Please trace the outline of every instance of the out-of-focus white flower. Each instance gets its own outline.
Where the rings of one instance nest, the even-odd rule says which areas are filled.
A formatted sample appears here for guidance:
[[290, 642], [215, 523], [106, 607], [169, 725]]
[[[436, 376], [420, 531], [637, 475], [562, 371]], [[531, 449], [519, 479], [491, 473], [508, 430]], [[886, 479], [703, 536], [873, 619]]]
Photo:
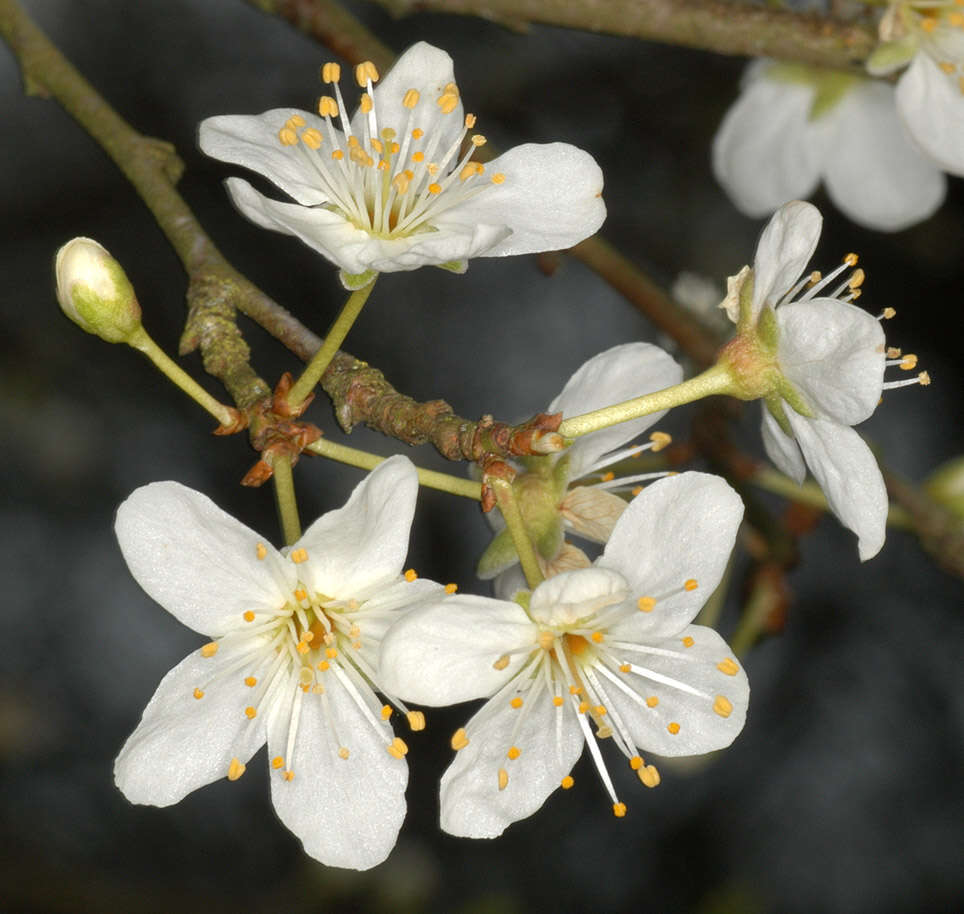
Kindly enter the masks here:
[[[188, 792], [225, 776], [236, 781], [257, 749], [267, 741], [272, 799], [280, 819], [302, 840], [306, 853], [329, 865], [366, 869], [384, 860], [394, 845], [405, 812], [406, 747], [387, 723], [392, 708], [377, 701], [377, 654], [384, 631], [404, 611], [440, 587], [401, 575], [418, 486], [415, 469], [405, 457], [393, 457], [374, 470], [354, 491], [346, 505], [319, 518], [290, 550], [280, 553], [201, 494], [171, 481], [138, 488], [118, 509], [116, 534], [131, 573], [146, 592], [186, 625], [212, 639], [166, 674], [115, 763], [115, 782], [130, 801], [166, 807], [181, 800]], [[407, 712], [413, 730], [425, 726], [421, 712]]]
[[739, 210], [752, 217], [767, 216], [788, 200], [810, 196], [822, 179], [832, 200], [852, 221], [877, 230], [896, 231], [929, 217], [943, 201], [946, 185], [940, 160], [936, 166], [911, 140], [899, 119], [892, 85], [842, 72], [758, 59], [747, 69], [739, 98], [728, 111], [714, 139], [712, 151], [713, 172]]
[[942, 170], [964, 177], [964, 4], [954, 0], [900, 0], [891, 4], [881, 21], [880, 36], [883, 42], [867, 61], [867, 70], [875, 75], [887, 75], [909, 64], [896, 85], [896, 102], [898, 114], [915, 142]]
[[859, 294], [865, 273], [859, 268], [834, 285], [842, 273], [856, 266], [857, 256], [849, 253], [840, 266], [825, 277], [818, 272], [803, 274], [819, 239], [823, 217], [809, 202], [793, 201], [778, 209], [760, 236], [752, 272], [747, 268], [731, 280], [731, 294], [725, 303], [740, 332], [720, 354], [737, 377], [743, 377], [749, 392], [764, 399], [763, 440], [768, 457], [787, 475], [802, 483], [808, 467], [821, 487], [835, 516], [857, 535], [861, 561], [875, 556], [884, 543], [888, 500], [881, 473], [869, 448], [851, 427], [867, 419], [876, 408], [883, 390], [918, 383], [930, 383], [926, 371], [911, 380], [884, 383], [885, 364], [914, 370], [917, 357], [886, 349], [880, 318], [894, 316], [891, 308], [876, 318], [851, 303]]
[[413, 611], [391, 629], [382, 644], [381, 665], [387, 686], [410, 701], [435, 707], [482, 697], [490, 699], [451, 740], [458, 754], [441, 780], [441, 826], [450, 833], [470, 837], [497, 837], [512, 822], [534, 813], [557, 787], [572, 787], [571, 769], [587, 744], [617, 816], [626, 815], [597, 743], [607, 737], [626, 757], [642, 783], [651, 788], [659, 783], [658, 769], [638, 755], [638, 749], [664, 756], [697, 755], [730, 745], [744, 725], [750, 686], [727, 645], [714, 630], [690, 623], [721, 579], [744, 510], [737, 494], [718, 477], [690, 472], [656, 482], [630, 503], [615, 526], [605, 550], [592, 567], [565, 572], [545, 581], [518, 603], [457, 594]]
[[421, 41], [402, 54], [376, 90], [377, 70], [369, 61], [355, 68], [356, 81], [364, 90], [358, 111], [349, 121], [339, 87], [340, 67], [330, 62], [321, 71], [334, 94], [320, 99], [319, 116], [293, 109], [276, 109], [257, 116], [222, 116], [206, 119], [200, 126], [200, 147], [212, 157], [244, 166], [265, 175], [297, 202], [292, 204], [266, 198], [242, 179], [228, 179], [228, 191], [242, 213], [261, 226], [296, 236], [340, 267], [343, 281], [350, 289], [365, 284], [373, 273], [415, 269], [426, 264], [462, 272], [471, 256], [501, 256], [567, 248], [597, 231], [605, 217], [602, 173], [591, 155], [567, 143], [520, 145], [485, 165], [470, 158], [475, 149], [485, 143], [484, 135], [471, 134], [476, 116], [464, 113], [450, 55]]
[[[665, 410], [579, 437], [567, 450], [550, 456], [520, 459], [519, 472], [513, 484], [515, 496], [544, 573], [550, 575], [569, 569], [588, 566], [590, 561], [578, 547], [564, 541], [565, 531], [597, 543], [605, 543], [628, 502], [616, 492], [638, 492], [638, 484], [655, 474], [616, 477], [607, 467], [651, 449], [658, 450], [671, 440], [665, 433], [654, 433], [647, 444], [628, 444], [665, 415]], [[574, 373], [558, 396], [549, 404], [548, 413], [561, 412], [565, 418], [575, 416], [678, 384], [682, 379], [682, 368], [658, 346], [637, 342], [618, 345], [591, 358]], [[506, 598], [525, 585], [521, 573], [502, 575], [519, 562], [509, 531], [502, 526], [480, 560], [477, 574], [484, 579], [499, 577], [495, 593]], [[493, 509], [493, 522], [502, 520]]]

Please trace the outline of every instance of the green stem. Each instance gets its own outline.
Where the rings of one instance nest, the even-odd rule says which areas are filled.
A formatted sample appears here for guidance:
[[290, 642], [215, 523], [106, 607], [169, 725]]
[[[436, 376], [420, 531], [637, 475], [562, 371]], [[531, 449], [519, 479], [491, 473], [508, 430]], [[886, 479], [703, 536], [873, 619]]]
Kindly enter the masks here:
[[235, 411], [223, 404], [205, 390], [165, 353], [153, 340], [144, 328], [140, 326], [127, 341], [129, 345], [146, 355], [159, 370], [173, 383], [219, 421], [222, 426], [232, 426], [237, 418]]
[[535, 589], [544, 579], [532, 541], [528, 535], [522, 515], [516, 500], [512, 484], [506, 480], [497, 478], [489, 480], [495, 494], [498, 506], [504, 518], [520, 561], [521, 566], [530, 589]]
[[730, 368], [722, 364], [716, 364], [697, 376], [674, 386], [575, 417], [564, 420], [557, 431], [566, 438], [575, 438], [613, 425], [717, 394], [735, 393]]
[[335, 356], [367, 300], [377, 279], [377, 273], [370, 283], [350, 295], [341, 312], [331, 327], [321, 346], [312, 357], [301, 376], [288, 392], [287, 401], [290, 407], [294, 409], [301, 405], [317, 384]]
[[[338, 444], [322, 438], [309, 445], [305, 450], [321, 456], [364, 469], [371, 470], [387, 459], [372, 453]], [[420, 485], [455, 495], [466, 497], [477, 501], [481, 499], [481, 486], [479, 482], [436, 471], [416, 467]]]
[[274, 460], [272, 478], [274, 482], [277, 506], [281, 525], [286, 545], [292, 545], [300, 539], [302, 532], [294, 489], [291, 461], [288, 456], [280, 456]]

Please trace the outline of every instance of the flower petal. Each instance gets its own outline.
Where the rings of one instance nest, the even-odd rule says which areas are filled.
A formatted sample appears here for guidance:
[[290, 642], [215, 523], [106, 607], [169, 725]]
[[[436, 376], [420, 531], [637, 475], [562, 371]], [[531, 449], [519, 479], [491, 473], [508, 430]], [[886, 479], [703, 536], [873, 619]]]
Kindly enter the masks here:
[[959, 88], [957, 75], [944, 74], [935, 61], [926, 52], [919, 52], [898, 82], [896, 90], [897, 110], [907, 129], [924, 153], [945, 171], [960, 176], [964, 175], [964, 95]]
[[818, 298], [782, 305], [776, 312], [779, 337], [777, 357], [782, 373], [803, 394], [809, 405], [825, 417], [847, 425], [854, 425], [865, 420], [874, 412], [881, 395], [885, 363], [885, 336], [878, 320], [860, 308], [848, 303], [828, 298]]
[[[264, 719], [260, 716], [250, 721], [243, 711], [251, 700], [251, 692], [242, 683], [244, 676], [260, 673], [271, 656], [252, 659], [251, 665], [231, 674], [230, 670], [250, 647], [250, 643], [232, 645], [225, 642], [213, 657], [204, 657], [196, 650], [169, 672], [162, 680], [144, 712], [140, 723], [123, 747], [115, 763], [114, 774], [117, 786], [131, 802], [161, 806], [175, 804], [193, 790], [227, 776], [232, 757], [245, 764], [265, 741]], [[196, 688], [204, 692], [200, 699], [194, 698]], [[229, 675], [217, 680], [226, 670]]]
[[[442, 830], [461, 837], [496, 838], [511, 824], [534, 813], [567, 775], [581, 754], [584, 740], [570, 706], [554, 707], [547, 689], [517, 709], [510, 706], [510, 695], [499, 696], [499, 706], [487, 703], [465, 726], [468, 744], [461, 749], [441, 779], [440, 790]], [[509, 760], [506, 754], [513, 745], [521, 750], [519, 757]], [[506, 771], [507, 779], [504, 788], [500, 789], [500, 769]], [[515, 730], [520, 715], [524, 715], [521, 725]]]
[[[661, 348], [647, 343], [635, 342], [615, 346], [592, 357], [577, 369], [548, 407], [548, 413], [561, 412], [566, 419], [676, 385], [682, 381], [683, 373], [678, 363]], [[632, 440], [665, 416], [665, 410], [585, 435], [577, 439], [569, 449], [570, 478], [576, 478], [603, 455]]]
[[712, 161], [714, 175], [737, 208], [746, 215], [755, 218], [770, 214], [788, 200], [809, 196], [816, 188], [833, 133], [833, 124], [824, 117], [811, 122], [809, 115], [815, 91], [809, 86], [767, 78], [764, 69], [757, 66], [756, 71], [763, 74], [750, 82], [727, 112], [713, 140]]
[[[198, 632], [215, 637], [241, 625], [243, 612], [280, 608], [286, 602], [297, 578], [271, 545], [218, 507], [204, 495], [172, 481], [154, 483], [137, 489], [118, 509], [115, 526], [119, 545], [133, 577], [151, 598], [158, 602], [181, 622]], [[260, 544], [266, 551], [264, 560], [257, 560]]]
[[[283, 767], [270, 773], [272, 800], [279, 818], [302, 842], [306, 853], [324, 864], [362, 870], [383, 862], [394, 846], [405, 812], [404, 794], [408, 775], [406, 762], [387, 753], [393, 737], [391, 726], [380, 718], [379, 703], [369, 688], [357, 676], [349, 676], [355, 696], [333, 672], [324, 676], [325, 695], [299, 690], [296, 676], [292, 676], [283, 696], [301, 703], [297, 720], [297, 732], [291, 756], [287, 757], [291, 718], [290, 707], [280, 704], [268, 721], [269, 758], [283, 758]], [[294, 773], [291, 781], [284, 779], [286, 770]], [[347, 758], [338, 756], [343, 747], [348, 749]]]
[[291, 108], [269, 110], [259, 115], [226, 115], [207, 118], [201, 124], [199, 130], [199, 146], [204, 153], [219, 160], [243, 166], [265, 176], [301, 205], [316, 205], [326, 202], [328, 198], [321, 186], [316, 169], [311, 164], [309, 156], [314, 154], [300, 143], [296, 146], [283, 146], [279, 139], [279, 132], [290, 117], [299, 116], [306, 122], [306, 126], [318, 130], [327, 137], [325, 121], [311, 113]]
[[787, 414], [793, 431], [808, 466], [826, 496], [831, 509], [843, 525], [857, 534], [860, 560], [865, 561], [878, 554], [885, 540], [888, 499], [885, 486], [875, 458], [859, 434], [849, 427], [820, 419], [808, 419], [788, 409]]
[[[511, 678], [527, 660], [529, 648], [535, 649], [537, 630], [519, 604], [470, 595], [458, 594], [408, 613], [388, 631], [382, 643], [379, 665], [381, 683], [387, 691], [407, 701], [437, 707], [491, 695]], [[514, 650], [506, 665], [498, 669], [493, 665]]]
[[[620, 519], [596, 566], [616, 570], [629, 581], [631, 598], [650, 596], [658, 601], [652, 612], [638, 612], [611, 630], [620, 638], [641, 642], [674, 635], [692, 620], [719, 583], [730, 555], [743, 514], [743, 505], [735, 491], [719, 477], [703, 473], [687, 472], [680, 475], [659, 480], [648, 487], [630, 503]], [[686, 590], [683, 585], [691, 579], [697, 582], [697, 588]]]
[[503, 174], [506, 178], [502, 184], [494, 184], [439, 216], [432, 223], [442, 227], [451, 223], [507, 225], [513, 232], [505, 240], [486, 251], [480, 252], [482, 256], [501, 256], [567, 249], [596, 232], [605, 220], [606, 210], [601, 196], [603, 187], [602, 172], [592, 156], [580, 149], [565, 143], [526, 144], [515, 147], [486, 165], [486, 175]]
[[536, 621], [554, 628], [563, 628], [588, 619], [605, 607], [610, 607], [623, 601], [628, 593], [626, 579], [618, 572], [603, 567], [591, 567], [564, 572], [547, 579], [536, 587], [530, 598], [529, 615]]
[[305, 584], [315, 592], [336, 599], [366, 599], [378, 587], [392, 581], [401, 573], [408, 549], [408, 542], [418, 489], [418, 478], [413, 464], [405, 456], [397, 455], [381, 463], [358, 484], [343, 507], [325, 514], [314, 522], [292, 549], [304, 548], [309, 558], [298, 569]]
[[764, 305], [775, 306], [779, 301], [793, 286], [804, 271], [811, 258], [819, 239], [822, 225], [822, 217], [815, 206], [796, 199], [784, 205], [773, 216], [762, 233], [756, 251], [754, 265], [753, 313], [757, 316]]
[[897, 231], [928, 218], [942, 203], [946, 190], [946, 180], [940, 169], [923, 154], [907, 135], [897, 115], [893, 86], [877, 81], [865, 81], [847, 95], [840, 103], [839, 122], [842, 128], [825, 164], [825, 180], [829, 194], [840, 209], [855, 222], [866, 227], [888, 231]]
[[[636, 745], [644, 751], [671, 757], [701, 754], [729, 746], [744, 727], [750, 688], [745, 673], [733, 658], [733, 652], [717, 632], [706, 626], [686, 626], [674, 639], [658, 643], [655, 647], [673, 652], [674, 657], [612, 648], [619, 661], [633, 664], [640, 672], [614, 674], [633, 691], [632, 695], [601, 678], [606, 690], [603, 702], [613, 707], [626, 725]], [[667, 683], [667, 679], [681, 684], [685, 689]]]
[[607, 542], [618, 519], [624, 511], [627, 503], [624, 499], [603, 489], [587, 486], [578, 486], [571, 489], [560, 504], [559, 509], [569, 530], [582, 537], [601, 544]]
[[531, 591], [520, 564], [516, 564], [501, 572], [493, 581], [493, 594], [498, 600], [512, 601], [518, 593]]
[[765, 452], [773, 464], [782, 472], [799, 484], [803, 483], [806, 477], [806, 466], [799, 448], [795, 440], [786, 434], [766, 407], [762, 404], [762, 435]]

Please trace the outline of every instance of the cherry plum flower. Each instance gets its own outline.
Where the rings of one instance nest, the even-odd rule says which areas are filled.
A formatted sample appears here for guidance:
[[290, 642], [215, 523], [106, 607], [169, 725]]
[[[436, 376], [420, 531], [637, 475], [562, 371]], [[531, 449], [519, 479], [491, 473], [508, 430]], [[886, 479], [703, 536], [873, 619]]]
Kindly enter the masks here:
[[[126, 562], [141, 587], [180, 621], [211, 639], [166, 674], [115, 762], [115, 782], [131, 802], [162, 806], [178, 802], [192, 790], [221, 778], [239, 779], [254, 753], [267, 742], [272, 801], [279, 818], [302, 840], [306, 853], [329, 865], [365, 870], [384, 860], [394, 845], [405, 812], [406, 746], [387, 722], [393, 709], [376, 699], [378, 647], [388, 624], [439, 586], [402, 573], [418, 485], [414, 466], [404, 457], [392, 457], [373, 471], [354, 491], [345, 506], [321, 516], [290, 549], [280, 552], [199, 493], [174, 482], [153, 483], [137, 490], [119, 507], [115, 529]], [[424, 716], [397, 703], [415, 730], [424, 726]]]
[[558, 573], [515, 602], [465, 595], [444, 597], [413, 610], [392, 627], [382, 643], [381, 664], [387, 686], [407, 700], [435, 707], [484, 697], [488, 701], [451, 739], [457, 755], [440, 782], [441, 826], [447, 832], [464, 837], [497, 837], [513, 822], [533, 814], [554, 790], [573, 786], [571, 769], [587, 746], [617, 818], [627, 814], [600, 748], [604, 739], [619, 749], [642, 784], [653, 788], [661, 781], [657, 767], [639, 754], [639, 750], [670, 757], [705, 753], [728, 746], [743, 728], [750, 691], [745, 673], [722, 638], [712, 629], [690, 623], [720, 581], [742, 517], [743, 506], [735, 492], [719, 477], [690, 472], [655, 482], [630, 503], [616, 523], [602, 556], [590, 567]]
[[567, 248], [596, 232], [605, 218], [602, 173], [591, 155], [567, 143], [521, 144], [484, 165], [471, 157], [486, 137], [471, 132], [477, 119], [464, 111], [450, 55], [421, 41], [402, 54], [382, 81], [371, 61], [355, 67], [356, 81], [363, 92], [357, 113], [349, 120], [339, 86], [340, 66], [331, 62], [322, 68], [322, 78], [334, 94], [322, 96], [317, 115], [293, 109], [275, 109], [259, 115], [217, 116], [202, 121], [199, 138], [201, 150], [218, 159], [244, 166], [267, 177], [296, 202], [288, 203], [266, 197], [241, 178], [230, 178], [226, 185], [235, 204], [246, 217], [266, 228], [296, 236], [338, 266], [346, 288], [365, 286], [375, 273], [408, 270], [431, 264], [462, 273], [470, 257], [510, 255]]

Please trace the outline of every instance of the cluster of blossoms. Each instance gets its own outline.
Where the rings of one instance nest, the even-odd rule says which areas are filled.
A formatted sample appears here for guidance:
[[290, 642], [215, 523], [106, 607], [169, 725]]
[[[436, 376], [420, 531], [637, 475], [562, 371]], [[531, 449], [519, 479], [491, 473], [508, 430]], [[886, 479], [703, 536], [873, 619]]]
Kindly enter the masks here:
[[941, 205], [947, 188], [944, 173], [964, 176], [964, 5], [958, 0], [900, 0], [891, 4], [880, 24], [881, 43], [866, 64], [871, 76], [885, 76], [907, 66], [896, 85], [846, 72], [768, 60], [757, 60], [746, 70], [739, 98], [728, 111], [714, 139], [712, 155], [714, 173], [737, 207], [753, 218], [771, 213], [788, 199], [810, 196], [822, 179], [834, 203], [853, 221], [871, 228], [894, 232], [927, 218]]
[[[609, 467], [670, 443], [661, 431], [633, 445], [666, 411], [662, 407], [585, 433], [558, 454], [519, 458], [510, 491], [535, 558], [521, 575], [519, 528], [500, 528], [479, 562], [480, 578], [496, 578], [496, 598], [463, 594], [404, 570], [418, 486], [416, 468], [402, 455], [385, 460], [358, 485], [345, 505], [324, 515], [280, 552], [198, 493], [170, 481], [137, 489], [117, 510], [116, 534], [130, 571], [146, 592], [185, 624], [210, 639], [165, 676], [115, 763], [116, 783], [131, 801], [164, 806], [221, 777], [236, 781], [266, 742], [273, 806], [310, 855], [330, 865], [367, 869], [388, 856], [404, 818], [408, 747], [389, 722], [396, 709], [415, 732], [425, 727], [424, 715], [404, 702], [436, 707], [483, 697], [487, 701], [450, 740], [457, 755], [440, 782], [441, 826], [455, 836], [492, 837], [538, 809], [555, 789], [573, 787], [572, 767], [587, 747], [617, 818], [628, 812], [602, 750], [607, 739], [649, 789], [662, 779], [653, 758], [703, 754], [728, 746], [744, 727], [750, 691], [745, 672], [719, 633], [692, 622], [722, 578], [742, 520], [743, 503], [725, 481], [700, 472], [615, 474]], [[521, 146], [485, 167], [470, 158], [483, 139], [472, 136], [467, 154], [459, 152], [475, 120], [463, 113], [448, 54], [421, 43], [408, 51], [380, 84], [370, 63], [355, 71], [364, 94], [356, 117], [332, 123], [344, 108], [335, 64], [322, 71], [335, 96], [322, 97], [318, 116], [287, 110], [204, 121], [201, 146], [212, 155], [262, 171], [298, 202], [271, 201], [237, 178], [227, 183], [236, 205], [259, 224], [298, 236], [339, 266], [346, 286], [357, 287], [375, 273], [432, 264], [460, 270], [469, 256], [494, 256], [567, 246], [596, 231], [604, 215], [599, 168], [587, 153], [564, 144]], [[810, 468], [839, 519], [857, 534], [861, 560], [882, 547], [888, 501], [874, 457], [852, 426], [870, 416], [885, 389], [928, 379], [884, 383], [885, 366], [915, 367], [916, 359], [886, 348], [879, 320], [854, 305], [864, 278], [853, 254], [827, 276], [804, 272], [819, 238], [822, 218], [813, 206], [796, 200], [780, 208], [762, 234], [753, 265], [731, 278], [723, 306], [737, 333], [719, 354], [717, 392], [763, 401], [763, 445], [775, 464], [799, 482]], [[581, 366], [547, 408], [570, 420], [685, 386], [681, 366], [656, 346], [636, 342], [613, 347]], [[58, 292], [67, 315], [91, 332], [127, 340], [141, 313], [106, 251], [81, 238], [57, 260]], [[566, 539], [568, 533], [599, 545], [596, 560]]]

